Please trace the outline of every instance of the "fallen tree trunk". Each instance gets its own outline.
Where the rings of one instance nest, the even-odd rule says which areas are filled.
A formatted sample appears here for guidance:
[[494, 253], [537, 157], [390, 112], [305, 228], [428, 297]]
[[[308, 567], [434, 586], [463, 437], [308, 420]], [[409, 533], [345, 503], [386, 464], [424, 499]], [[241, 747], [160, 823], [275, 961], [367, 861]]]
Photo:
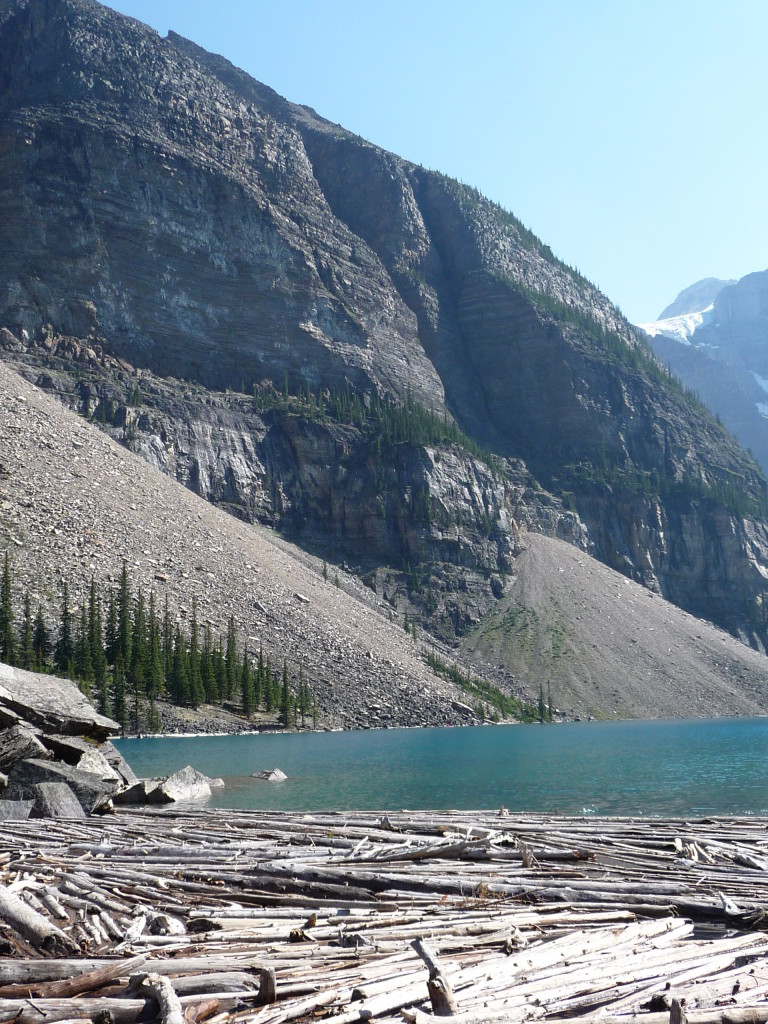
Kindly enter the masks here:
[[6, 888], [0, 886], [0, 918], [12, 927], [24, 938], [37, 948], [58, 956], [70, 955], [78, 951], [78, 945], [60, 929]]

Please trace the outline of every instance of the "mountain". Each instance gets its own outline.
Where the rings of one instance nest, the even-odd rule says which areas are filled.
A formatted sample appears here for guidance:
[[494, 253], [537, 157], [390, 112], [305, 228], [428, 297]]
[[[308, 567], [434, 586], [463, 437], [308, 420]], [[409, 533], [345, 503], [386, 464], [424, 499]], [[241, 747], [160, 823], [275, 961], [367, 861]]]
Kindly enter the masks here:
[[764, 471], [768, 471], [768, 271], [750, 274], [738, 281], [705, 280], [683, 291], [671, 306], [662, 312], [658, 321], [638, 326], [645, 331], [658, 357], [721, 418], [726, 427], [754, 454]]
[[636, 326], [650, 338], [661, 336], [671, 338], [683, 344], [689, 344], [693, 333], [704, 324], [710, 322], [714, 315], [714, 306], [715, 298], [723, 288], [734, 282], [712, 278], [706, 278], [683, 290], [672, 303], [663, 310], [656, 321], [639, 324]]
[[[0, 344], [4, 360], [168, 474], [245, 521], [270, 525], [306, 550], [351, 567], [396, 616], [456, 646], [476, 633], [511, 592], [530, 531], [565, 540], [671, 601], [763, 648], [768, 638], [763, 602], [768, 574], [768, 487], [758, 464], [657, 362], [645, 340], [592, 284], [561, 262], [517, 219], [470, 188], [387, 152], [275, 94], [224, 60], [171, 33], [167, 38], [90, 0], [2, 0], [0, 18]], [[510, 681], [520, 656], [502, 644], [494, 670]]]
[[230, 614], [254, 653], [262, 643], [276, 666], [287, 658], [292, 679], [302, 666], [322, 710], [322, 722], [332, 725], [438, 725], [466, 723], [466, 714], [451, 705], [463, 693], [428, 670], [421, 645], [388, 618], [388, 607], [347, 574], [341, 572], [339, 586], [324, 577], [321, 563], [284, 544], [272, 531], [247, 525], [207, 503], [120, 446], [0, 363], [0, 537], [12, 556], [18, 589], [29, 590], [33, 606], [58, 610], [62, 581], [70, 581], [73, 600], [84, 598], [91, 576], [117, 587], [124, 559], [128, 565], [133, 588], [154, 589], [160, 607], [168, 596], [175, 618], [188, 621], [195, 599], [200, 620], [225, 633]]
[[[262, 643], [274, 666], [286, 659], [292, 680], [302, 668], [320, 707], [321, 726], [455, 725], [476, 722], [464, 691], [432, 673], [427, 663], [428, 651], [465, 670], [469, 664], [510, 693], [536, 700], [541, 677], [549, 680], [552, 700], [564, 715], [641, 717], [761, 713], [768, 680], [768, 660], [727, 634], [687, 614], [561, 540], [522, 532], [514, 580], [495, 608], [466, 638], [466, 650], [452, 652], [405, 631], [387, 603], [341, 568], [325, 573], [322, 561], [283, 541], [274, 531], [240, 521], [184, 488], [0, 362], [0, 548], [10, 549], [18, 592], [29, 590], [32, 602], [57, 615], [62, 579], [70, 580], [73, 607], [87, 595], [90, 577], [117, 587], [125, 558], [133, 587], [153, 588], [160, 608], [167, 597], [174, 619], [188, 620], [195, 599], [201, 624], [210, 624], [215, 636], [225, 631], [230, 614], [254, 653]], [[515, 685], [503, 665], [510, 640], [514, 636]]]
[[666, 307], [660, 314], [658, 320], [663, 320], [704, 310], [713, 305], [717, 296], [724, 288], [734, 284], [735, 280], [725, 280], [714, 278], [705, 278], [682, 290], [673, 302]]

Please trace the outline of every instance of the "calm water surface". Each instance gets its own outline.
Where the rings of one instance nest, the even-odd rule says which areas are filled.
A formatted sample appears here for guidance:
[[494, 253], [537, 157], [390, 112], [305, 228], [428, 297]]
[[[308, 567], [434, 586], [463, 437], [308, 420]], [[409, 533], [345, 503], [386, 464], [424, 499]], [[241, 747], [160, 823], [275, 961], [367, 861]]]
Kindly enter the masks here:
[[[677, 721], [581, 723], [570, 724], [277, 735], [186, 738], [173, 737], [121, 740], [116, 744], [139, 776], [166, 775], [188, 764], [208, 775], [224, 777], [227, 787], [215, 792], [209, 806], [249, 809], [321, 810], [490, 808], [575, 814], [650, 815], [768, 814], [768, 718]], [[249, 778], [251, 772], [279, 766], [289, 778], [282, 783], [265, 783]]]

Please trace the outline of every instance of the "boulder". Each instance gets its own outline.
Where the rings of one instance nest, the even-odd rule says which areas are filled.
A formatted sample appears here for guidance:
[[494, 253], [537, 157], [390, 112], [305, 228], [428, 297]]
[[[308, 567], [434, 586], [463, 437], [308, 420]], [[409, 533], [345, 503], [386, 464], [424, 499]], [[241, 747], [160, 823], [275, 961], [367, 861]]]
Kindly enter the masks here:
[[36, 799], [34, 788], [37, 784], [47, 782], [60, 782], [68, 785], [77, 798], [86, 814], [108, 807], [117, 788], [116, 784], [103, 781], [99, 776], [59, 762], [28, 759], [15, 764], [8, 775], [7, 795], [12, 799]]
[[0, 801], [0, 821], [19, 820], [25, 820], [29, 818], [34, 805], [34, 800], [12, 800], [4, 799]]
[[106, 741], [99, 749], [110, 765], [122, 780], [124, 785], [130, 786], [136, 783], [138, 779], [133, 770], [123, 756], [111, 741]]
[[109, 741], [97, 745], [92, 741], [81, 737], [47, 733], [42, 736], [43, 743], [57, 758], [81, 769], [103, 773], [105, 777], [119, 782], [123, 785], [131, 785], [138, 781], [134, 772], [114, 745]]
[[81, 819], [86, 817], [84, 809], [72, 790], [65, 782], [42, 782], [34, 785], [31, 790], [34, 795], [34, 805], [30, 814], [31, 818], [52, 818]]
[[169, 802], [160, 800], [152, 800], [152, 793], [162, 785], [163, 780], [159, 779], [146, 779], [144, 780], [138, 780], [133, 784], [115, 794], [113, 801], [116, 805], [124, 805], [131, 806], [144, 805], [150, 802]]
[[83, 753], [78, 761], [76, 766], [78, 770], [88, 772], [98, 776], [102, 781], [114, 784], [117, 787], [122, 788], [123, 783], [119, 775], [109, 763], [106, 758], [99, 749], [94, 748]]
[[16, 762], [31, 758], [45, 759], [51, 756], [39, 738], [38, 733], [29, 726], [23, 723], [18, 723], [0, 731], [0, 768], [4, 771], [10, 769]]
[[189, 801], [196, 801], [211, 798], [211, 787], [207, 777], [189, 765], [170, 776], [148, 794], [148, 801], [154, 804]]
[[266, 770], [264, 770], [252, 773], [251, 777], [264, 781], [271, 782], [276, 782], [286, 780], [287, 776], [281, 769], [277, 768]]
[[29, 723], [48, 732], [90, 737], [102, 741], [120, 733], [119, 724], [97, 712], [73, 682], [51, 675], [31, 672], [0, 663], [0, 707], [8, 717], [19, 716]]

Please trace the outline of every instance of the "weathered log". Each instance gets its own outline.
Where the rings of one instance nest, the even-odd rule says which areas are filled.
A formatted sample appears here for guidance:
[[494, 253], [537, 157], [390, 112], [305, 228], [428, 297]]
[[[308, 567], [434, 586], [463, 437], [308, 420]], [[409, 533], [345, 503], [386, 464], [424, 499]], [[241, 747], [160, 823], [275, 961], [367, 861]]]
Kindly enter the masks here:
[[[101, 957], [97, 958], [76, 958], [21, 960], [0, 960], [0, 982], [4, 987], [11, 984], [20, 984], [27, 993], [30, 987], [46, 982], [65, 980], [82, 973], [95, 972], [115, 964], [127, 965], [130, 960]], [[251, 955], [220, 954], [201, 957], [177, 957], [167, 960], [152, 960], [152, 968], [154, 973], [175, 974], [196, 973], [202, 975], [226, 971], [234, 967], [257, 973], [264, 964], [262, 958], [255, 958]]]
[[94, 970], [85, 972], [65, 980], [6, 985], [0, 988], [0, 998], [42, 997], [54, 999], [71, 997], [95, 990], [120, 977], [128, 977], [146, 963], [146, 956], [140, 955], [127, 960], [114, 961]]
[[57, 955], [73, 954], [79, 947], [60, 929], [51, 923], [47, 918], [35, 911], [5, 887], [0, 886], [0, 917], [34, 946]]
[[274, 968], [270, 967], [263, 967], [260, 972], [258, 997], [255, 1004], [259, 1006], [269, 1005], [275, 1002], [277, 998], [276, 991], [276, 974]]
[[158, 1003], [163, 1024], [186, 1024], [182, 1007], [179, 998], [173, 988], [170, 979], [155, 973], [133, 975], [130, 988], [140, 987], [150, 992]]
[[226, 972], [213, 972], [205, 974], [196, 974], [184, 977], [172, 977], [170, 982], [177, 995], [205, 995], [212, 992], [221, 993], [254, 992], [259, 989], [259, 981], [255, 975], [240, 971], [230, 971]]
[[424, 962], [429, 969], [428, 989], [434, 1014], [438, 1016], [454, 1016], [459, 1010], [450, 984], [446, 977], [436, 956], [422, 938], [418, 938], [411, 943], [417, 954]]
[[[73, 1019], [90, 1021], [99, 1020], [109, 1020], [116, 1024], [133, 1024], [147, 1013], [147, 1006], [154, 998], [154, 993], [147, 989], [148, 999], [84, 997], [74, 1002], [68, 999], [10, 1000], [0, 999], [0, 1021], [12, 1021], [16, 1024], [47, 1024], [72, 1020], [74, 1011], [79, 1011], [80, 1016]], [[201, 1000], [197, 995], [179, 999], [182, 1015], [182, 1022], [186, 1008], [198, 1005]], [[231, 1008], [244, 998], [241, 994], [218, 999], [221, 1008]]]

